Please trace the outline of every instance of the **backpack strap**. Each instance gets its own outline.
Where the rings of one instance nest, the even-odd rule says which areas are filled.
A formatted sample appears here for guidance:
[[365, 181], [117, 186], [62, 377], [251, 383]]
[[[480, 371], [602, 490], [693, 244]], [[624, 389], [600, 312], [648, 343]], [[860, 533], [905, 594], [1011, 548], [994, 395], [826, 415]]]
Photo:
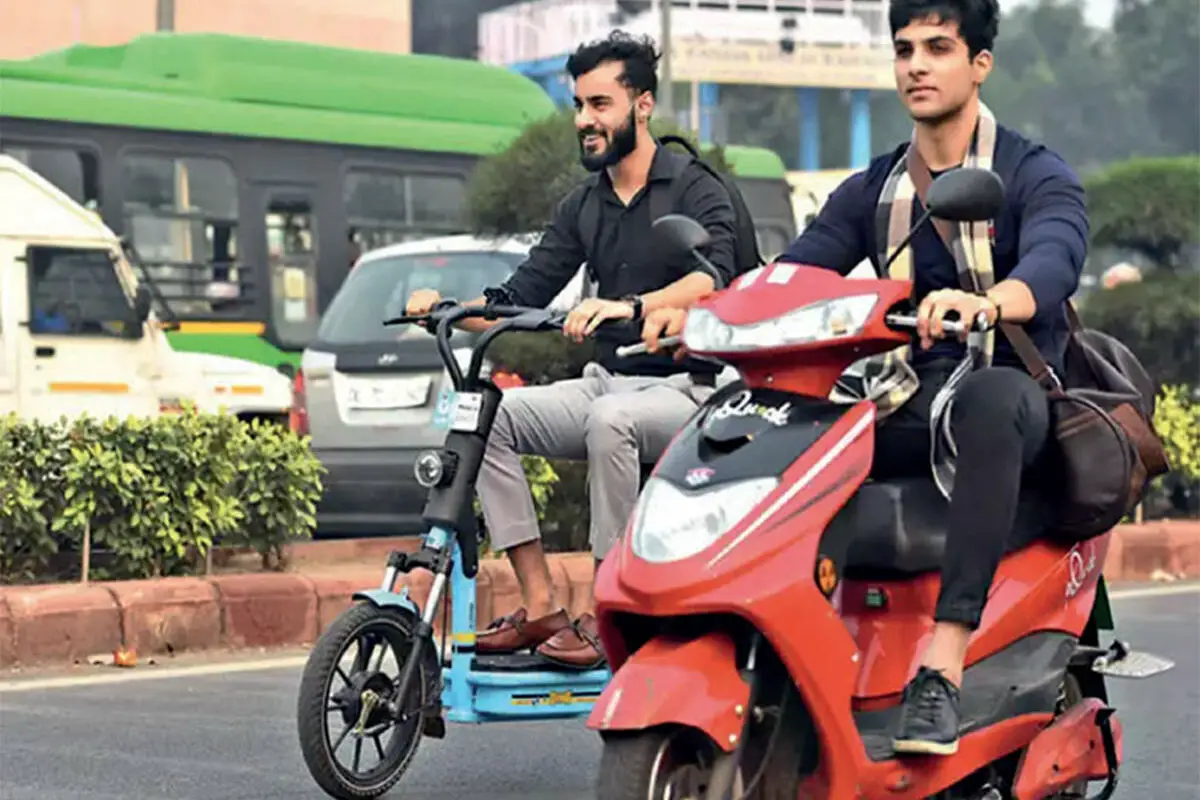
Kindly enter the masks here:
[[669, 174], [670, 178], [669, 191], [665, 192], [651, 192], [649, 199], [650, 218], [652, 222], [673, 212], [677, 206], [682, 193], [683, 183], [680, 179], [689, 167], [697, 160], [693, 157], [679, 157], [670, 159], [671, 170]]
[[595, 190], [599, 179], [599, 175], [594, 175], [587, 182], [584, 189], [584, 197], [581, 204], [578, 219], [578, 229], [580, 240], [584, 247], [587, 273], [591, 281], [597, 281], [598, 277], [593, 268], [591, 256], [598, 248], [600, 231], [601, 211], [600, 198]]
[[[755, 266], [764, 264], [765, 260], [759, 248], [757, 236], [750, 230], [745, 231], [741, 230], [743, 221], [747, 223], [746, 227], [752, 230], [753, 226], [749, 210], [737, 189], [732, 177], [723, 175], [705, 161], [689, 141], [677, 135], [665, 135], [657, 139], [660, 145], [678, 144], [684, 148], [691, 158], [683, 162], [678, 174], [672, 174], [671, 208], [661, 212], [652, 204], [652, 219], [656, 219], [673, 211], [682, 192], [681, 182], [676, 181], [691, 164], [697, 165], [723, 186], [728, 194], [738, 220], [739, 236], [745, 233], [750, 236], [750, 243], [753, 248]], [[743, 246], [739, 240], [738, 249]]]

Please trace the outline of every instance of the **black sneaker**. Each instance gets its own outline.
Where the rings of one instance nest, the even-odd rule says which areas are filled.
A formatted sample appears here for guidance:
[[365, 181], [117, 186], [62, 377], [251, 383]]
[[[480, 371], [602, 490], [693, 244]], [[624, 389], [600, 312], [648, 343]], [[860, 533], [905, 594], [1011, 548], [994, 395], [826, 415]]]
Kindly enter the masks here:
[[959, 700], [959, 690], [939, 672], [922, 666], [916, 676], [905, 689], [899, 729], [893, 743], [894, 752], [901, 754], [953, 755], [958, 749], [958, 730], [960, 721]]

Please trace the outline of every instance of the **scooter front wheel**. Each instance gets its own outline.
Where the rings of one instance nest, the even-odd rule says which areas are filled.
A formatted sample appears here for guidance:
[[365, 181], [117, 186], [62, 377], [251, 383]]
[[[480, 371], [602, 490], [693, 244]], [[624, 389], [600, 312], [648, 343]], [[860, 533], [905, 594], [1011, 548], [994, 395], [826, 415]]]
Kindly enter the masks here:
[[[719, 752], [713, 743], [702, 732], [682, 727], [674, 727], [627, 733], [605, 733], [595, 800], [704, 800], [714, 763]], [[734, 780], [733, 797], [741, 797], [744, 792], [744, 783], [740, 770]]]
[[422, 733], [422, 711], [432, 700], [438, 678], [434, 658], [423, 658], [407, 695], [398, 705], [409, 714], [397, 721], [388, 709], [411, 646], [415, 617], [398, 609], [385, 609], [363, 602], [342, 613], [319, 639], [306, 664], [298, 695], [297, 722], [302, 756], [315, 782], [329, 795], [340, 800], [363, 800], [383, 795], [400, 780], [416, 754]]

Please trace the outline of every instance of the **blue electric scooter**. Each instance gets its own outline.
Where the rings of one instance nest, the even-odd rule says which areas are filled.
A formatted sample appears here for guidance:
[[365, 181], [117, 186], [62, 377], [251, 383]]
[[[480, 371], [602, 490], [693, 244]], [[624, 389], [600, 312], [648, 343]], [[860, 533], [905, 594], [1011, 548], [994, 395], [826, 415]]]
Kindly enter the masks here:
[[[607, 668], [579, 671], [561, 668], [535, 654], [476, 655], [476, 577], [479, 567], [480, 528], [473, 507], [475, 484], [502, 391], [481, 374], [486, 349], [501, 333], [560, 330], [563, 318], [558, 312], [520, 307], [467, 307], [444, 300], [429, 316], [397, 318], [384, 324], [417, 323], [436, 327], [436, 345], [455, 392], [439, 414], [449, 425], [443, 450], [423, 453], [414, 465], [418, 481], [430, 491], [422, 517], [430, 527], [416, 553], [392, 552], [380, 588], [353, 594], [356, 604], [341, 614], [315, 644], [303, 673], [298, 699], [298, 730], [303, 757], [314, 779], [330, 796], [344, 800], [379, 797], [397, 783], [409, 766], [423, 737], [444, 738], [445, 722], [478, 723], [587, 716], [611, 676]], [[480, 337], [464, 375], [449, 343], [453, 324], [470, 317], [500, 320]], [[422, 567], [435, 576], [425, 608], [418, 607], [405, 588], [395, 592], [397, 577]], [[449, 626], [444, 621], [441, 647], [433, 635], [434, 616], [448, 586], [452, 597]], [[443, 664], [447, 626], [452, 647], [448, 667]], [[348, 765], [337, 756], [347, 750]]]

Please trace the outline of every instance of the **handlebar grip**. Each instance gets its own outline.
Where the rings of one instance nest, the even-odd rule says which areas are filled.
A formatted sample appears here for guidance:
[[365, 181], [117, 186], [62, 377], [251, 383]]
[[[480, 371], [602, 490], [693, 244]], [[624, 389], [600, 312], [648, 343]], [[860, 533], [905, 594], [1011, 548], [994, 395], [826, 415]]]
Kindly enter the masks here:
[[[917, 326], [917, 317], [913, 315], [891, 314], [886, 317], [886, 321], [891, 327], [915, 330]], [[943, 328], [946, 332], [957, 335], [970, 332], [970, 326], [958, 321], [947, 320], [943, 322]]]
[[[647, 354], [646, 344], [642, 342], [616, 348], [615, 353], [619, 358], [624, 358], [629, 356]], [[660, 348], [672, 347], [682, 343], [682, 337], [678, 335], [666, 337], [660, 339]]]
[[404, 315], [384, 320], [383, 325], [388, 326], [416, 323], [421, 323], [430, 319], [430, 314], [423, 314], [421, 315]]

